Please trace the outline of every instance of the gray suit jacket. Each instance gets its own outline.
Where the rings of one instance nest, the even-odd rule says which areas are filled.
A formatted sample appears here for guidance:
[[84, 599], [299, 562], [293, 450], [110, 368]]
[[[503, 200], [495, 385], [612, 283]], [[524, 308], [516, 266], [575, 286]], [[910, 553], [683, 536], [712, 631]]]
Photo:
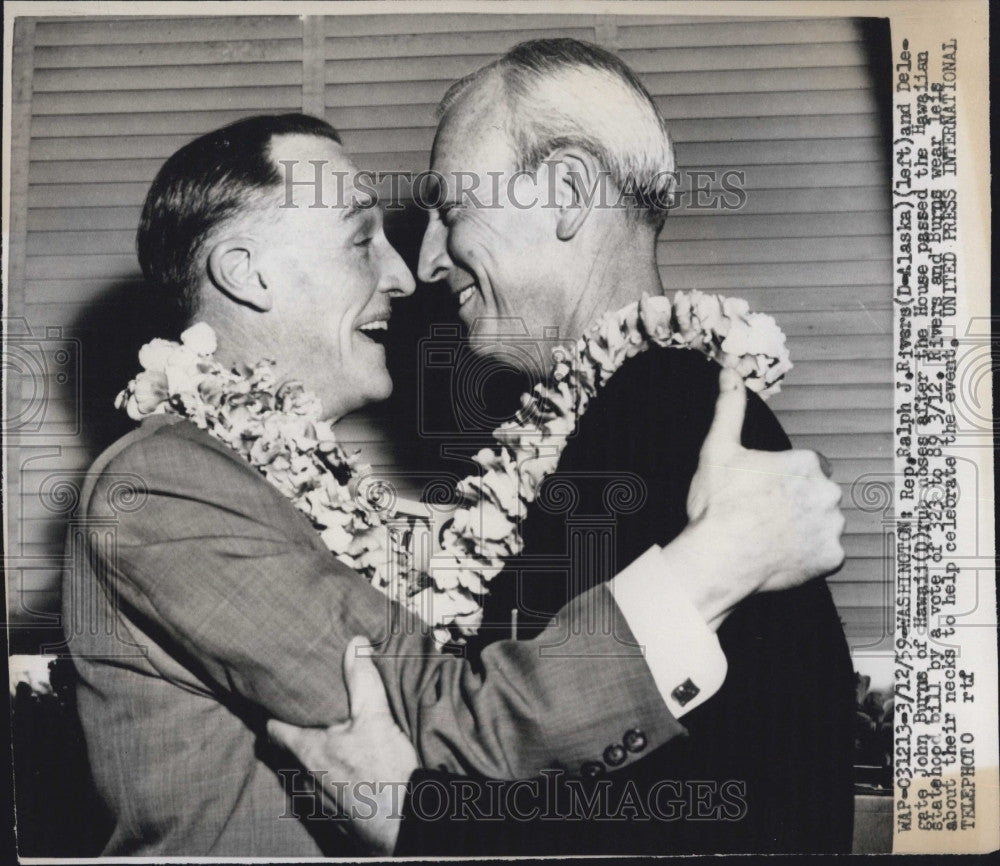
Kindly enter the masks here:
[[[303, 783], [277, 771], [293, 763], [268, 747], [262, 725], [271, 716], [304, 726], [334, 723], [348, 714], [341, 658], [351, 635], [370, 636], [394, 714], [415, 744], [424, 766], [498, 778], [529, 777], [548, 767], [579, 766], [634, 727], [644, 730], [652, 748], [686, 731], [669, 713], [621, 615], [603, 585], [576, 599], [547, 631], [532, 641], [494, 643], [474, 670], [465, 659], [437, 652], [428, 633], [363, 579], [331, 556], [305, 517], [240, 458], [188, 422], [158, 416], [123, 438], [97, 460], [84, 486], [78, 515], [71, 525], [63, 592], [64, 624], [79, 674], [78, 703], [97, 786], [115, 817], [106, 855], [242, 855], [298, 857], [349, 853], [328, 820], [299, 820], [314, 808], [285, 787]], [[597, 605], [613, 611], [610, 630], [574, 629]]]

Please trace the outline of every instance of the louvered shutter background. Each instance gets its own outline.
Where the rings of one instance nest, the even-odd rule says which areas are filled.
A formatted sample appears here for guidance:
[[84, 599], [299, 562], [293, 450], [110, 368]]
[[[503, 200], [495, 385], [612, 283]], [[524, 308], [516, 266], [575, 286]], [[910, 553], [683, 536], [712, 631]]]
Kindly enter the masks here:
[[[19, 20], [15, 31], [10, 306], [13, 339], [8, 414], [11, 418], [8, 533], [9, 607], [14, 624], [52, 626], [65, 517], [72, 502], [62, 482], [76, 480], [96, 454], [78, 430], [81, 402], [72, 368], [76, 331], [108, 288], [138, 284], [133, 238], [145, 190], [162, 161], [190, 138], [244, 115], [285, 111], [325, 112], [364, 169], [425, 170], [435, 126], [434, 108], [449, 84], [525, 38], [566, 35], [596, 41], [616, 51], [639, 73], [669, 120], [681, 169], [744, 170], [747, 204], [736, 211], [679, 209], [670, 215], [659, 245], [660, 270], [667, 290], [698, 288], [746, 297], [753, 308], [773, 313], [788, 335], [795, 368], [772, 405], [796, 444], [825, 452], [846, 492], [848, 563], [830, 583], [854, 647], [876, 645], [883, 633], [891, 596], [878, 511], [856, 508], [849, 491], [856, 478], [889, 476], [891, 465], [891, 247], [886, 158], [862, 28], [848, 19], [731, 19], [465, 14], [181, 19]], [[384, 465], [400, 452], [379, 441], [379, 426], [362, 416], [343, 423], [345, 439], [362, 442], [372, 463]], [[48, 377], [43, 381], [17, 373], [37, 368], [17, 359], [34, 351], [41, 337]]]

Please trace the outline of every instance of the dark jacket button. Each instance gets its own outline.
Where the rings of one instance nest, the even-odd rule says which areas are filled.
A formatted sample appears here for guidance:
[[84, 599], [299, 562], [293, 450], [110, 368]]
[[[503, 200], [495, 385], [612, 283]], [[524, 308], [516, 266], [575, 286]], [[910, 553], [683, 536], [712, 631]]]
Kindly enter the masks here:
[[610, 766], [619, 766], [625, 761], [627, 754], [625, 748], [619, 744], [614, 744], [607, 747], [603, 753], [603, 759], [606, 764]]
[[631, 729], [625, 733], [623, 740], [624, 745], [627, 750], [634, 753], [642, 751], [647, 746], [647, 739], [645, 733], [640, 729]]
[[581, 775], [586, 778], [595, 778], [604, 774], [605, 768], [603, 764], [597, 761], [586, 761], [581, 767]]

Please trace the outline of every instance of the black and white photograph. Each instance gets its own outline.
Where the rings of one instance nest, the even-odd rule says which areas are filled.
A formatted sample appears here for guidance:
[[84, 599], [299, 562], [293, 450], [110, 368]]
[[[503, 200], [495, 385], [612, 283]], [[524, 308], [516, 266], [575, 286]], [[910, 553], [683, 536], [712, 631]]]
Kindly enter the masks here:
[[947, 852], [996, 850], [998, 794], [992, 377], [996, 360], [990, 320], [986, 3], [811, 3], [40, 3], [5, 7], [3, 405], [4, 568], [6, 589], [14, 841], [18, 858], [298, 859]]

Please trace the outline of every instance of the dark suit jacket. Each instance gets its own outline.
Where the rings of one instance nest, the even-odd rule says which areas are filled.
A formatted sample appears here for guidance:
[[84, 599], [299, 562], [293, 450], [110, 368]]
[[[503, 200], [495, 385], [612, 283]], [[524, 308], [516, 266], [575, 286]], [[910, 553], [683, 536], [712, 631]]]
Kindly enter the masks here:
[[[614, 749], [603, 767], [587, 766], [590, 774], [604, 769], [603, 781], [582, 781], [591, 793], [601, 784], [619, 820], [545, 820], [543, 807], [534, 821], [449, 820], [408, 806], [396, 854], [482, 854], [850, 851], [853, 819], [852, 769], [853, 669], [842, 628], [825, 581], [817, 579], [795, 590], [751, 596], [720, 627], [719, 638], [729, 664], [722, 690], [681, 719], [690, 735], [673, 741], [627, 769], [613, 768], [622, 751]], [[686, 525], [686, 498], [718, 393], [718, 367], [694, 352], [655, 348], [627, 362], [588, 409], [577, 433], [526, 520], [523, 576], [511, 569], [497, 577], [488, 613], [499, 623], [508, 609], [518, 607], [519, 636], [534, 636], [570, 595], [589, 589], [580, 576], [602, 581], [654, 543], [667, 544]], [[603, 523], [617, 501], [612, 550], [603, 567], [576, 570], [571, 581], [531, 568], [532, 557], [563, 554]], [[783, 450], [791, 446], [776, 420], [756, 394], [750, 396], [742, 444], [760, 450]], [[642, 798], [659, 789], [661, 808], [647, 819], [620, 807], [632, 788]], [[496, 792], [483, 791], [475, 805], [482, 816], [497, 808]], [[570, 791], [541, 780], [539, 806], [546, 790], [566, 805]], [[694, 803], [693, 781], [710, 781], [716, 793], [702, 788], [703, 808]], [[456, 783], [446, 775], [419, 773], [414, 782]], [[691, 783], [681, 789], [656, 787], [663, 780]], [[517, 805], [522, 814], [532, 814], [530, 794]], [[616, 476], [624, 481], [616, 497], [608, 483]], [[671, 810], [663, 804], [672, 797], [688, 802]], [[716, 818], [691, 820], [698, 811]], [[552, 509], [554, 501], [571, 507]]]
[[[485, 648], [477, 671], [465, 660], [438, 652], [429, 635], [363, 579], [331, 556], [305, 517], [243, 460], [188, 422], [162, 417], [149, 420], [98, 458], [82, 491], [79, 513], [70, 527], [63, 591], [64, 626], [79, 674], [78, 704], [97, 787], [115, 817], [106, 855], [183, 855], [304, 856], [350, 852], [330, 820], [299, 821], [295, 814], [317, 815], [306, 797], [286, 797], [285, 784], [301, 787], [303, 780], [276, 776], [276, 769], [293, 767], [290, 757], [273, 755], [261, 733], [268, 716], [303, 725], [324, 725], [346, 718], [348, 707], [341, 671], [346, 642], [355, 634], [370, 636], [396, 718], [412, 738], [425, 766], [509, 778], [532, 775], [555, 762], [577, 763], [595, 756], [624, 723], [640, 726], [657, 745], [683, 731], [670, 715], [642, 657], [605, 634], [576, 634], [560, 657], [541, 658], [533, 643], [508, 641]], [[597, 587], [588, 602], [608, 604], [607, 590]], [[614, 605], [616, 634], [631, 634]]]

